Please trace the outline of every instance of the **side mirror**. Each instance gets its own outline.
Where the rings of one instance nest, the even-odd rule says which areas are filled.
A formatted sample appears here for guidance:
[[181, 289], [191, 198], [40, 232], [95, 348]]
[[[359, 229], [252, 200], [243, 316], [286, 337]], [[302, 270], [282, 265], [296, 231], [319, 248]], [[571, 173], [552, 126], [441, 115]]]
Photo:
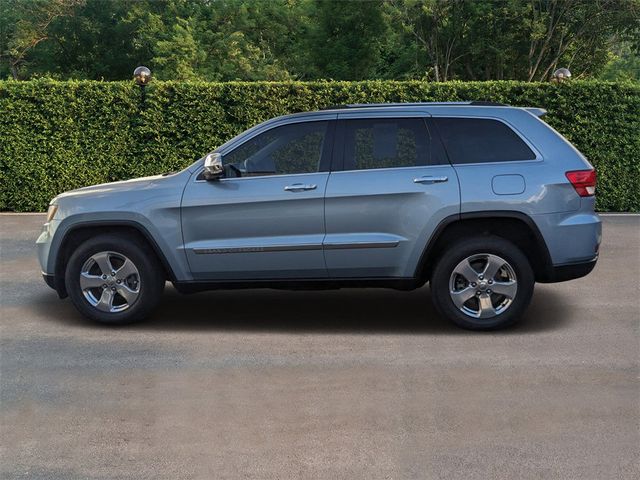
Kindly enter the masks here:
[[222, 162], [222, 157], [220, 153], [210, 153], [206, 155], [204, 162], [204, 169], [203, 174], [204, 178], [208, 181], [212, 181], [220, 179], [224, 176], [224, 170]]

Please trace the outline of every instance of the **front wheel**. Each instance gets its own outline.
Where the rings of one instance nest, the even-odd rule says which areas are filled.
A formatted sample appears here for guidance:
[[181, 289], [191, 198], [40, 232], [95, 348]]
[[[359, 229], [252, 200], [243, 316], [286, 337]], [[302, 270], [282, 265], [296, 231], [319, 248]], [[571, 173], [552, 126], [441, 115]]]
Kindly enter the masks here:
[[507, 240], [493, 236], [486, 236], [462, 241], [455, 244], [445, 251], [434, 270], [431, 279], [431, 288], [434, 305], [441, 314], [463, 328], [475, 330], [487, 330], [501, 328], [512, 324], [520, 318], [530, 302], [534, 286], [534, 276], [528, 260], [518, 248]]
[[159, 302], [165, 283], [164, 273], [155, 258], [147, 253], [145, 246], [132, 239], [115, 235], [101, 235], [90, 239], [81, 244], [71, 257], [67, 265], [65, 275], [66, 289], [74, 305], [83, 315], [98, 322], [112, 324], [125, 324], [145, 318]]

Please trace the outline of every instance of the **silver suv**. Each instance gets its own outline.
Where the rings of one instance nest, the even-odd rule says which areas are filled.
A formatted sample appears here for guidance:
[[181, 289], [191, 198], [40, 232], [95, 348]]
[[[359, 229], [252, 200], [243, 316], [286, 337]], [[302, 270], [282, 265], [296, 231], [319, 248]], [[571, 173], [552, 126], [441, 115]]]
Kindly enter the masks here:
[[63, 298], [68, 295], [78, 310], [91, 319], [106, 323], [129, 322], [147, 317], [159, 301], [167, 279], [181, 292], [226, 288], [289, 288], [384, 287], [411, 290], [430, 282], [432, 300], [440, 313], [466, 329], [491, 329], [511, 324], [521, 316], [532, 296], [534, 282], [557, 282], [585, 276], [596, 265], [602, 225], [594, 212], [596, 175], [592, 165], [565, 139], [540, 119], [544, 109], [520, 108], [483, 102], [350, 105], [274, 118], [247, 130], [180, 172], [89, 187], [67, 192], [53, 199], [37, 246], [44, 279]]

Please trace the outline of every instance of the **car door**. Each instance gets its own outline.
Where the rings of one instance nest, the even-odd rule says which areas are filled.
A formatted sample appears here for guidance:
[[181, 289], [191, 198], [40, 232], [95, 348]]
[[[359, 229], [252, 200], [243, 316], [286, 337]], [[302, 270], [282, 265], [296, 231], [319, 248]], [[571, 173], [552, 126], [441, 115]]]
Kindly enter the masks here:
[[182, 204], [182, 222], [185, 253], [195, 280], [224, 280], [298, 278], [322, 278], [328, 276], [321, 246], [324, 235], [324, 193], [328, 177], [334, 122], [325, 115], [316, 120], [298, 121], [259, 129], [238, 145], [221, 154], [226, 176], [218, 181], [205, 181], [200, 173], [194, 176], [185, 189]]
[[433, 231], [445, 217], [459, 213], [459, 188], [455, 171], [448, 162], [441, 143], [435, 132], [429, 128], [429, 115], [423, 112], [397, 111], [391, 112], [347, 112], [339, 114], [333, 168], [327, 187], [325, 205], [326, 234], [324, 244], [326, 262], [330, 277], [337, 278], [355, 277], [360, 278], [399, 277], [406, 278], [413, 277], [421, 255]]

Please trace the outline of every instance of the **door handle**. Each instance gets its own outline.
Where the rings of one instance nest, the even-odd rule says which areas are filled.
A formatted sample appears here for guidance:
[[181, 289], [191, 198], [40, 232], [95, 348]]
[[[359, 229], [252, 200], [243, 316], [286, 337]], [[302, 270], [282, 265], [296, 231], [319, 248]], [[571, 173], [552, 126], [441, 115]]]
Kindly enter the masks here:
[[449, 181], [447, 176], [424, 176], [422, 177], [414, 178], [413, 181], [414, 183], [425, 184], [441, 183]]
[[314, 184], [304, 184], [296, 183], [298, 184], [294, 184], [283, 187], [285, 191], [295, 192], [311, 190], [315, 190], [318, 186]]

